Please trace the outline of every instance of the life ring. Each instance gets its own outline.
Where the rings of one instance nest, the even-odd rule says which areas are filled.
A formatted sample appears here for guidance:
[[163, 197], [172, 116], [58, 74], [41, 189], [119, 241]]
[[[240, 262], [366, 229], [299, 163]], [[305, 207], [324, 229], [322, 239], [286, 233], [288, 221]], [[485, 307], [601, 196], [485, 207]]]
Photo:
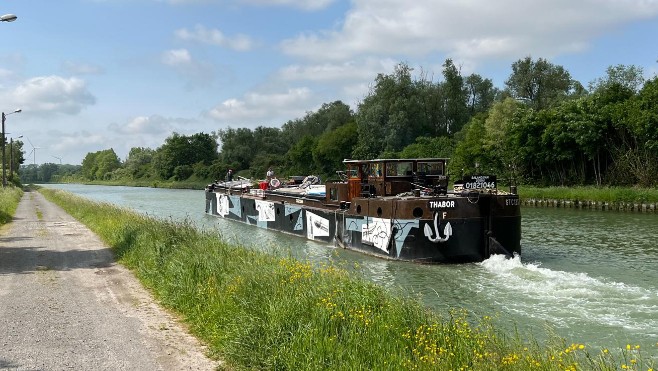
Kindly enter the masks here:
[[272, 188], [278, 188], [281, 184], [281, 182], [276, 178], [274, 178], [270, 180], [270, 183], [269, 183]]

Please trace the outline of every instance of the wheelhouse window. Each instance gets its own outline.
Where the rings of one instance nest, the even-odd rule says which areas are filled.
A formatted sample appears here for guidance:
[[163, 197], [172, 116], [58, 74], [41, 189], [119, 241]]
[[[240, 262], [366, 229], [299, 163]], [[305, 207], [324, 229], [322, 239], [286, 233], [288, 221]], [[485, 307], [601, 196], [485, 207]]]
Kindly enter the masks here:
[[382, 163], [373, 163], [371, 164], [370, 165], [370, 177], [378, 178], [383, 176], [383, 168]]
[[419, 173], [423, 173], [430, 176], [435, 175], [444, 175], [444, 162], [419, 162], [417, 167]]
[[400, 176], [412, 176], [412, 162], [390, 162], [386, 164], [386, 172], [387, 176], [397, 177]]
[[350, 178], [354, 179], [359, 178], [358, 170], [358, 166], [356, 165], [349, 165], [347, 171], [347, 176]]

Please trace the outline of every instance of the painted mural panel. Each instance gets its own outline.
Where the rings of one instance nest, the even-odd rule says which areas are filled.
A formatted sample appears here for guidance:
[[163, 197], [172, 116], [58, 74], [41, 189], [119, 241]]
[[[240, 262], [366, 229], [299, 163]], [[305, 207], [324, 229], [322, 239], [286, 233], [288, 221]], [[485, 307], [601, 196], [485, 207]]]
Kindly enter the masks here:
[[256, 208], [258, 212], [258, 221], [260, 222], [275, 221], [275, 207], [273, 202], [268, 201], [256, 200]]
[[229, 196], [230, 203], [230, 207], [229, 212], [235, 215], [240, 219], [242, 217], [241, 202], [241, 198], [238, 196], [230, 195], [232, 196]]
[[217, 205], [217, 213], [223, 217], [226, 217], [229, 213], [229, 199], [227, 195], [218, 193], [217, 195], [216, 193]]
[[394, 221], [395, 229], [395, 235], [393, 236], [395, 243], [396, 253], [396, 257], [399, 258], [402, 248], [407, 237], [413, 229], [419, 229], [419, 220], [415, 219], [404, 220], [402, 219], [396, 219]]
[[292, 205], [285, 205], [285, 216], [288, 217], [292, 216], [294, 219], [294, 225], [293, 230], [298, 231], [303, 231], [303, 210], [300, 206]]
[[385, 252], [388, 252], [388, 248], [391, 238], [391, 220], [379, 218], [368, 218], [367, 223], [362, 225], [362, 241], [366, 243], [374, 245], [377, 248]]
[[307, 239], [315, 239], [315, 237], [324, 237], [329, 236], [329, 221], [325, 218], [311, 212], [307, 211], [306, 213], [307, 231]]

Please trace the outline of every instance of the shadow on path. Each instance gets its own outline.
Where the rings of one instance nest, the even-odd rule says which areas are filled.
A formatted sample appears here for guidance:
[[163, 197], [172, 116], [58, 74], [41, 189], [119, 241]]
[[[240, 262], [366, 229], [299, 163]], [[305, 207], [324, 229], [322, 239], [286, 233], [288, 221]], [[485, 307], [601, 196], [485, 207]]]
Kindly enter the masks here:
[[111, 250], [107, 248], [92, 250], [66, 249], [66, 246], [57, 251], [44, 246], [32, 245], [17, 247], [7, 247], [7, 245], [24, 244], [27, 241], [33, 240], [33, 238], [27, 237], [12, 237], [8, 238], [0, 238], [0, 275], [9, 274], [29, 274], [38, 271], [54, 270], [59, 271], [68, 271], [74, 269], [82, 269], [87, 268], [91, 269], [109, 267], [113, 264], [114, 259]]

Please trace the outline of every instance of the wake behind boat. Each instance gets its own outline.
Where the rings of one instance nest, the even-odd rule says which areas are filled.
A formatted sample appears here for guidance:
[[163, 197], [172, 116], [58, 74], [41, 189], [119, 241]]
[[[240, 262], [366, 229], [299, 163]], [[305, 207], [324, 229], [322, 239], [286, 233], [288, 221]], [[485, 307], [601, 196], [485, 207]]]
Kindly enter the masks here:
[[339, 172], [341, 179], [321, 185], [308, 176], [300, 183], [272, 186], [268, 184], [256, 186], [248, 179], [214, 183], [206, 187], [206, 213], [327, 243], [334, 243], [344, 248], [389, 259], [434, 263], [453, 263], [482, 261], [494, 254], [520, 254], [521, 220], [519, 197], [512, 187], [509, 192], [498, 190], [496, 177], [491, 175], [468, 176], [456, 183], [452, 190], [448, 190], [448, 178], [445, 172], [447, 159], [438, 158], [345, 160], [346, 170]]

